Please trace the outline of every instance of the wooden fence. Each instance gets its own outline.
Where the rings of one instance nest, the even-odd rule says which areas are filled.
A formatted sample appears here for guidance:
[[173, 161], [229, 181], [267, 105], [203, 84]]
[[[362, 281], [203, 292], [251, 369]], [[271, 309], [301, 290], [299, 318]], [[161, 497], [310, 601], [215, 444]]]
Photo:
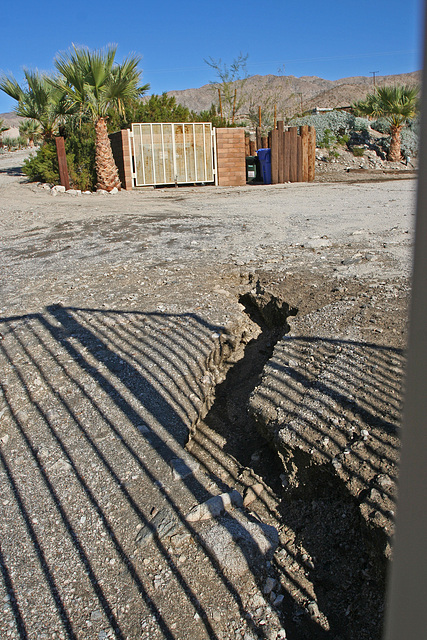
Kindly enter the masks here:
[[271, 131], [267, 137], [261, 136], [261, 130], [257, 126], [256, 141], [248, 140], [246, 151], [247, 155], [255, 155], [256, 150], [262, 148], [271, 148], [271, 184], [290, 182], [309, 182], [314, 180], [315, 174], [315, 161], [316, 133], [314, 127], [306, 125], [298, 127], [290, 127], [285, 130], [283, 121], [277, 121], [277, 128]]

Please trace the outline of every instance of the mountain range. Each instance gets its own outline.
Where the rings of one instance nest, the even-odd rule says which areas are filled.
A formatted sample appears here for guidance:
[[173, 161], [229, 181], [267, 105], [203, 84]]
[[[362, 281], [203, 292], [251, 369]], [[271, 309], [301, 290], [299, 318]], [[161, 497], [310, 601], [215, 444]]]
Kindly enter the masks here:
[[[295, 76], [255, 75], [246, 79], [240, 91], [243, 97], [243, 103], [240, 109], [240, 113], [247, 113], [250, 108], [256, 108], [260, 106], [276, 104], [278, 112], [286, 117], [316, 108], [336, 108], [349, 106], [354, 102], [365, 98], [368, 93], [374, 90], [374, 78], [364, 76], [350, 77], [332, 81], [313, 76], [293, 77]], [[169, 91], [168, 95], [175, 96], [177, 102], [197, 112], [210, 108], [212, 103], [218, 104], [218, 91], [210, 83], [199, 88], [176, 91]], [[409, 73], [375, 77], [375, 86], [396, 85], [407, 85], [411, 86], [420, 85], [421, 81], [421, 72], [416, 71]]]
[[[242, 115], [246, 115], [250, 110], [257, 111], [259, 106], [270, 109], [276, 104], [277, 115], [287, 117], [316, 108], [333, 108], [346, 107], [363, 98], [376, 87], [388, 85], [404, 85], [415, 86], [421, 84], [421, 71], [415, 71], [410, 73], [373, 77], [360, 76], [344, 78], [332, 81], [313, 76], [293, 77], [295, 76], [257, 75], [247, 78], [239, 89], [239, 97], [242, 97], [242, 103], [238, 111]], [[201, 87], [166, 92], [170, 96], [174, 96], [178, 102], [192, 110], [198, 112], [209, 109], [212, 103], [218, 105], [218, 90], [211, 83]], [[6, 125], [13, 129], [17, 128], [22, 119], [13, 112], [0, 114], [0, 118], [4, 120]], [[5, 134], [10, 135], [11, 131]]]

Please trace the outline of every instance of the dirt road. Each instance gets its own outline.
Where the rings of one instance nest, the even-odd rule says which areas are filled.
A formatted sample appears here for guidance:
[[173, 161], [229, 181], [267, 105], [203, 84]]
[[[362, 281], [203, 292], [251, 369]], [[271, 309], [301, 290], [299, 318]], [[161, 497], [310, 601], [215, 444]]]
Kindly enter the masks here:
[[[410, 180], [363, 184], [326, 183], [233, 188], [200, 187], [72, 196], [24, 183], [19, 170], [23, 153], [0, 155], [1, 294], [0, 517], [1, 589], [0, 634], [6, 638], [151, 638], [197, 639], [266, 638], [379, 638], [396, 466], [416, 181]], [[276, 395], [289, 383], [290, 367], [302, 385], [306, 374], [314, 393], [308, 397], [296, 386], [293, 404], [300, 392], [310, 413], [310, 436], [317, 444], [286, 448], [285, 432], [279, 444], [274, 434], [292, 408]], [[213, 497], [237, 490], [246, 500], [221, 507], [197, 507]], [[393, 430], [387, 443], [362, 434], [369, 420]], [[290, 327], [293, 340], [305, 339], [302, 352], [290, 354], [282, 338]], [[329, 384], [340, 393], [333, 407], [320, 406]], [[389, 464], [386, 472], [376, 464], [385, 445]], [[331, 474], [323, 456], [338, 460]], [[312, 351], [313, 338], [324, 340], [320, 351]], [[270, 378], [277, 367], [289, 379]], [[256, 420], [273, 447], [256, 431]], [[348, 367], [357, 366], [358, 385]], [[379, 475], [391, 486], [377, 487]], [[211, 509], [217, 517], [201, 519]]]

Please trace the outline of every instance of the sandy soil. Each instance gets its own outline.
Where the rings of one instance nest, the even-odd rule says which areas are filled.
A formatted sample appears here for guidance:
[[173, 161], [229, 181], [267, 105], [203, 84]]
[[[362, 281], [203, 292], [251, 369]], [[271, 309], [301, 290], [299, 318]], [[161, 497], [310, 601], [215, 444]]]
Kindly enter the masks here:
[[[358, 398], [385, 417], [390, 403], [387, 386], [395, 388], [392, 422], [399, 423], [416, 187], [416, 180], [357, 181], [232, 188], [199, 187], [71, 196], [26, 183], [18, 169], [26, 152], [0, 155], [1, 317], [2, 400], [0, 405], [2, 606], [0, 632], [6, 638], [175, 638], [370, 639], [380, 637], [386, 563], [384, 548], [390, 525], [362, 512], [359, 490], [322, 473], [322, 461], [307, 450], [289, 468], [258, 432], [248, 414], [249, 398], [277, 360], [284, 357], [280, 340], [287, 329], [284, 317], [270, 324], [245, 305], [245, 294], [263, 291], [299, 312], [289, 322], [297, 336], [341, 337], [351, 331], [361, 350], [354, 359], [362, 374], [358, 389], [343, 386], [342, 395], [350, 400], [341, 416], [351, 423]], [[232, 488], [252, 497], [245, 508], [217, 518], [224, 531], [234, 531], [242, 517], [254, 527], [271, 526], [279, 533], [274, 557], [254, 558], [241, 574], [242, 561], [253, 556], [236, 536], [232, 547], [215, 548], [213, 522], [183, 526], [141, 547], [137, 537], [166, 506], [181, 521], [194, 505]], [[199, 467], [187, 480], [175, 482], [170, 472], [172, 460], [189, 454]], [[307, 349], [307, 375], [325, 384], [323, 361]], [[375, 353], [394, 353], [395, 359], [378, 368]], [[370, 347], [370, 370], [362, 364]], [[395, 471], [398, 453], [395, 449], [390, 465]], [[349, 362], [341, 357], [340, 366], [344, 370]]]

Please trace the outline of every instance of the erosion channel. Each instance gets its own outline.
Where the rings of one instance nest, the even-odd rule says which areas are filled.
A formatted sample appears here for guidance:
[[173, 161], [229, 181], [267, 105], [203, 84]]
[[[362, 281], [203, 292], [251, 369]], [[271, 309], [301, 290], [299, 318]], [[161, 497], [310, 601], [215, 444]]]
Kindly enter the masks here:
[[123, 191], [115, 195], [56, 193], [47, 185], [28, 184], [18, 170], [25, 152], [0, 155], [1, 296], [0, 317], [0, 637], [12, 640], [302, 640], [376, 640], [380, 638], [387, 567], [391, 557], [405, 356], [415, 188], [415, 180], [295, 184], [233, 188], [211, 187]]
[[[289, 331], [288, 318], [296, 316], [298, 310], [264, 289], [257, 278], [251, 291], [239, 297], [247, 314], [259, 327], [260, 333], [248, 342], [241, 358], [234, 363], [224, 362], [223, 366], [229, 367], [225, 380], [215, 388], [214, 401], [205, 417], [198, 421], [187, 448], [209, 473], [224, 480], [222, 490], [237, 489], [244, 497], [244, 505], [255, 513], [258, 518], [278, 529], [280, 543], [268, 568], [266, 586], [264, 590], [271, 603], [278, 605], [287, 637], [296, 639], [323, 638], [364, 638], [372, 640], [381, 637], [387, 559], [384, 553], [387, 541], [385, 532], [368, 526], [360, 511], [360, 498], [351, 494], [341, 479], [323, 464], [316, 463], [310, 455], [285, 446], [278, 447], [264, 437], [250, 408], [250, 401], [277, 344]], [[256, 624], [263, 618], [261, 610]]]

